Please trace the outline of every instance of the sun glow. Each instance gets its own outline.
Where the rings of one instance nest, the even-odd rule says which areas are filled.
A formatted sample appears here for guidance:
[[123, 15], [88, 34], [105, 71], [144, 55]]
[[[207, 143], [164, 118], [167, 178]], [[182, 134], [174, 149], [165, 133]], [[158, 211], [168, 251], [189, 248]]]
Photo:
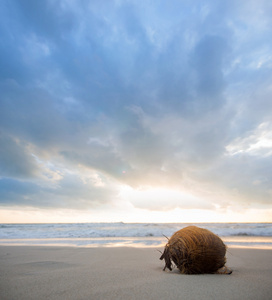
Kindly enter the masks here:
[[143, 187], [139, 189], [134, 189], [130, 187], [126, 186], [121, 188], [120, 197], [123, 201], [127, 201], [131, 203], [134, 207], [139, 208], [157, 211], [161, 211], [172, 210], [176, 208], [180, 207], [184, 209], [190, 209], [194, 208], [199, 209], [211, 209], [214, 207], [204, 199], [195, 196], [185, 191], [176, 190], [164, 188], [159, 188]]
[[250, 208], [238, 211], [230, 207], [223, 209], [213, 205], [207, 200], [199, 198], [186, 192], [164, 188], [154, 188], [146, 187], [139, 189], [134, 189], [128, 186], [121, 186], [119, 196], [114, 202], [105, 204], [96, 208], [81, 209], [52, 209], [25, 207], [5, 207], [0, 210], [0, 217], [1, 223], [73, 223], [96, 222], [114, 222], [137, 223], [205, 223], [215, 222], [217, 223], [224, 222], [271, 222], [272, 218], [272, 210], [262, 208], [256, 209]]
[[128, 206], [122, 209], [114, 207], [110, 210], [101, 211], [95, 210], [90, 210], [86, 211], [57, 209], [53, 210], [26, 208], [22, 209], [8, 208], [0, 210], [0, 217], [1, 223], [68, 223], [101, 222], [114, 222], [137, 223], [198, 223], [243, 222], [259, 222], [263, 223], [272, 221], [272, 209], [252, 209], [242, 212], [236, 212], [229, 210], [223, 212], [219, 212], [214, 210], [194, 209], [185, 209], [177, 208], [166, 211], [154, 211], [143, 209], [139, 209]]

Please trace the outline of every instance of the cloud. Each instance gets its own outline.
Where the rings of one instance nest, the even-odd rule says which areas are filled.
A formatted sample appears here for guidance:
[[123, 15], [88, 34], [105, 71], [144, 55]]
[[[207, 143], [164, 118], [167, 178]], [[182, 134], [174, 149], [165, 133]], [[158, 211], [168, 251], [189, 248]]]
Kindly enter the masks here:
[[114, 202], [118, 194], [118, 190], [110, 183], [102, 177], [98, 175], [85, 177], [75, 174], [63, 173], [61, 177], [44, 180], [32, 180], [4, 178], [0, 179], [0, 204], [4, 206], [22, 206], [46, 208], [81, 209], [95, 208], [104, 204]]
[[209, 107], [209, 101], [213, 100], [213, 104], [220, 106], [221, 95], [224, 89], [223, 67], [223, 63], [225, 59], [228, 49], [227, 44], [225, 40], [219, 36], [206, 36], [196, 45], [192, 60], [196, 71], [197, 81], [197, 85], [196, 89], [198, 98], [204, 97], [204, 102], [206, 107], [213, 109], [213, 107]]
[[18, 140], [15, 140], [9, 136], [0, 133], [0, 142], [1, 146], [0, 151], [0, 170], [1, 174], [5, 174], [5, 176], [23, 178], [28, 177], [30, 178], [35, 176], [38, 170], [38, 167], [34, 159], [29, 152], [28, 146]]
[[[268, 1], [240, 3], [233, 1], [224, 2], [179, 1], [167, 4], [132, 1], [98, 2], [48, 1], [38, 4], [34, 1], [5, 1], [1, 15], [1, 61], [0, 76], [1, 102], [0, 119], [1, 141], [0, 160], [2, 203], [46, 207], [98, 207], [107, 203], [120, 203], [126, 201], [136, 207], [147, 209], [197, 208], [210, 209], [220, 207], [269, 205], [271, 195], [269, 166], [271, 162], [271, 68], [272, 64], [270, 39], [271, 5]], [[147, 187], [152, 191], [160, 188], [169, 191], [171, 199], [160, 197], [156, 200], [147, 193], [136, 192]], [[135, 195], [125, 201], [122, 197], [123, 187], [135, 189]]]
[[227, 151], [228, 151], [229, 155], [236, 155], [240, 153], [247, 153], [250, 155], [264, 157], [268, 157], [272, 155], [272, 133], [271, 124], [267, 123], [262, 123], [253, 131], [246, 137], [243, 138], [239, 137], [231, 144], [226, 147]]

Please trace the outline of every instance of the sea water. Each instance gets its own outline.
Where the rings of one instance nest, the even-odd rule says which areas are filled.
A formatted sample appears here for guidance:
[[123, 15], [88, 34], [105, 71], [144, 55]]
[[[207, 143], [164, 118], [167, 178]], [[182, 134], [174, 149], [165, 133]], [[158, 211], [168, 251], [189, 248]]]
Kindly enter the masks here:
[[272, 223], [202, 223], [198, 224], [176, 223], [121, 223], [88, 223], [50, 224], [0, 224], [0, 245], [48, 245], [69, 246], [92, 247], [100, 246], [109, 247], [115, 246], [154, 247], [163, 246], [167, 241], [167, 237], [171, 237], [174, 232], [190, 225], [195, 225], [209, 230], [221, 237], [228, 246], [239, 247], [272, 248]]

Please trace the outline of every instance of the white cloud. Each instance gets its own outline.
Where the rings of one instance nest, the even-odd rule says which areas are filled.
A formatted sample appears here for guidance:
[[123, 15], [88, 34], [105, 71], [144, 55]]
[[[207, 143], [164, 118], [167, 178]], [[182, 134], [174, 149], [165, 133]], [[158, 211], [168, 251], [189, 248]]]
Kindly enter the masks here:
[[235, 155], [245, 153], [255, 156], [267, 157], [272, 155], [272, 124], [267, 122], [266, 123], [262, 123], [254, 130], [249, 133], [246, 137], [240, 138], [235, 139], [233, 142], [226, 146], [227, 153], [230, 155]]

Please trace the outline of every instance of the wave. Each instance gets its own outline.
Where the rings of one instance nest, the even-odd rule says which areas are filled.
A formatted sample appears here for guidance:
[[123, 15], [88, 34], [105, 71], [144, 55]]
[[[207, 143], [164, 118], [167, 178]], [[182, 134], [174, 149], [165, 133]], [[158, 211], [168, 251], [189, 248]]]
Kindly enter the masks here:
[[[59, 224], [55, 223], [45, 224], [0, 224], [0, 239], [35, 239], [58, 238], [106, 238], [129, 237], [161, 237], [165, 236], [169, 237], [176, 231], [192, 224], [184, 223], [121, 223], [79, 223]], [[272, 223], [203, 223], [194, 225], [205, 228], [222, 237], [233, 236], [272, 237]]]

